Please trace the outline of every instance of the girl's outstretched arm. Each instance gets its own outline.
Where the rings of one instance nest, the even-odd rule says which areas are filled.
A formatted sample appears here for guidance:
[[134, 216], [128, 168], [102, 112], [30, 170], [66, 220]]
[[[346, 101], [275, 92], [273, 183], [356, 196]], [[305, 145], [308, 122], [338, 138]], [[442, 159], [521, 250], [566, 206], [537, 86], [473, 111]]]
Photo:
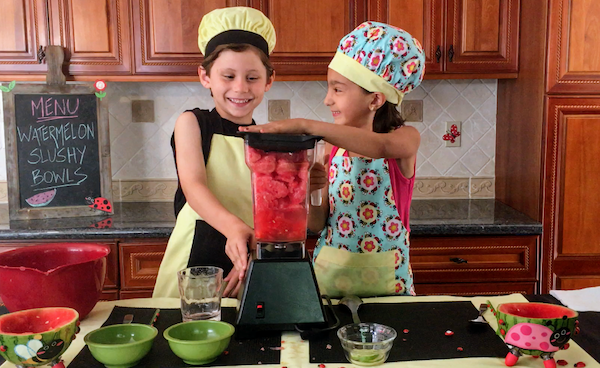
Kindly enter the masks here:
[[240, 127], [241, 131], [269, 133], [285, 133], [308, 134], [322, 136], [324, 140], [335, 146], [340, 147], [352, 152], [372, 158], [409, 159], [416, 156], [420, 142], [420, 135], [416, 128], [409, 126], [404, 126], [389, 133], [378, 133], [354, 127], [334, 124], [321, 121], [304, 119], [291, 119], [278, 121], [262, 125]]
[[247, 267], [248, 249], [248, 244], [254, 242], [254, 231], [239, 218], [226, 209], [209, 189], [207, 185], [206, 169], [201, 142], [201, 132], [195, 115], [191, 112], [184, 112], [177, 120], [174, 129], [178, 175], [181, 186], [187, 201], [194, 211], [211, 226], [224, 235], [227, 239], [225, 251], [239, 273], [239, 280], [243, 279]]

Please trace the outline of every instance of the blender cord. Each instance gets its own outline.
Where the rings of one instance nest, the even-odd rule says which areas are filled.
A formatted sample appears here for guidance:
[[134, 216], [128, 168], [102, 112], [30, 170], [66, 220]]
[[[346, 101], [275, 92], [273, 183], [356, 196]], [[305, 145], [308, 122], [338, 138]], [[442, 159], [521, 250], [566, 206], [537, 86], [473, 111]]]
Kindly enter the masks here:
[[[326, 299], [328, 306], [328, 308], [335, 319], [335, 323], [331, 326], [323, 328], [312, 328], [304, 330], [300, 328], [298, 324], [295, 325], [295, 330], [300, 332], [300, 337], [304, 340], [309, 340], [309, 339], [325, 333], [334, 329], [338, 328], [340, 324], [339, 318], [335, 312], [331, 300], [328, 295], [323, 295], [320, 297]], [[329, 318], [326, 319], [329, 320]]]

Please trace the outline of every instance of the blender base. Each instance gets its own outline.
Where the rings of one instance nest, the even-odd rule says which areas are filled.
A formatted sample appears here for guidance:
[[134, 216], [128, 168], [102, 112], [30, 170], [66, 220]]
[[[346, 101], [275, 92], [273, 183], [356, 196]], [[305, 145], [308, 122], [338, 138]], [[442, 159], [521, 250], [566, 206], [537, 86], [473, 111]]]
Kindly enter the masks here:
[[250, 263], [236, 319], [236, 339], [245, 339], [267, 334], [270, 332], [295, 331], [299, 325], [303, 328], [317, 328], [326, 324], [327, 320], [311, 262], [307, 259], [255, 259]]

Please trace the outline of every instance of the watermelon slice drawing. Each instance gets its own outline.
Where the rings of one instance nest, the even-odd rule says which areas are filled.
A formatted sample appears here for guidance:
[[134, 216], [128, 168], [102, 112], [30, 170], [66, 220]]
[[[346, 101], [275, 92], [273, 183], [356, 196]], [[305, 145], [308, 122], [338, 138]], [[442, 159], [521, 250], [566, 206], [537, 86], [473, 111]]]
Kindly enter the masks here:
[[55, 196], [57, 191], [55, 187], [54, 189], [44, 192], [35, 195], [31, 197], [26, 199], [26, 201], [30, 206], [35, 207], [42, 207], [47, 205], [53, 200]]

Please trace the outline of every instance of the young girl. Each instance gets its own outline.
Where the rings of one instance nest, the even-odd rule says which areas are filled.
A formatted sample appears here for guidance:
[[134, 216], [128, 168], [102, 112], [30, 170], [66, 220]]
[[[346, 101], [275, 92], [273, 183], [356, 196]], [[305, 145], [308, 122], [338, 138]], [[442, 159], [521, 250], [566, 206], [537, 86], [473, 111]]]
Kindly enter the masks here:
[[223, 296], [235, 295], [238, 291], [247, 266], [248, 245], [254, 243], [250, 174], [245, 162], [243, 139], [237, 136], [238, 127], [254, 124], [252, 114], [272, 85], [274, 78], [274, 72], [268, 56], [275, 46], [275, 31], [270, 21], [259, 10], [243, 7], [232, 7], [212, 11], [204, 16], [199, 26], [198, 45], [205, 58], [198, 70], [201, 84], [210, 90], [215, 104], [213, 111], [196, 109], [182, 113], [176, 122], [171, 144], [174, 152], [179, 184], [175, 199], [176, 224], [167, 246], [166, 252], [160, 267], [153, 297], [179, 297], [176, 272], [187, 267], [202, 265], [218, 266], [224, 269], [225, 279], [228, 283]]
[[254, 127], [239, 127], [244, 131], [256, 131], [272, 133], [303, 133], [323, 136], [330, 148], [328, 199], [321, 206], [311, 208], [309, 229], [322, 232], [313, 255], [315, 270], [321, 293], [336, 297], [351, 294], [362, 296], [414, 294], [412, 274], [409, 264], [409, 213], [414, 181], [416, 157], [421, 137], [416, 129], [405, 125], [397, 109], [405, 94], [420, 84], [424, 73], [424, 53], [418, 41], [405, 31], [382, 23], [365, 22], [343, 38], [328, 69], [328, 92], [324, 102], [331, 110], [335, 124], [303, 119], [276, 122]]

